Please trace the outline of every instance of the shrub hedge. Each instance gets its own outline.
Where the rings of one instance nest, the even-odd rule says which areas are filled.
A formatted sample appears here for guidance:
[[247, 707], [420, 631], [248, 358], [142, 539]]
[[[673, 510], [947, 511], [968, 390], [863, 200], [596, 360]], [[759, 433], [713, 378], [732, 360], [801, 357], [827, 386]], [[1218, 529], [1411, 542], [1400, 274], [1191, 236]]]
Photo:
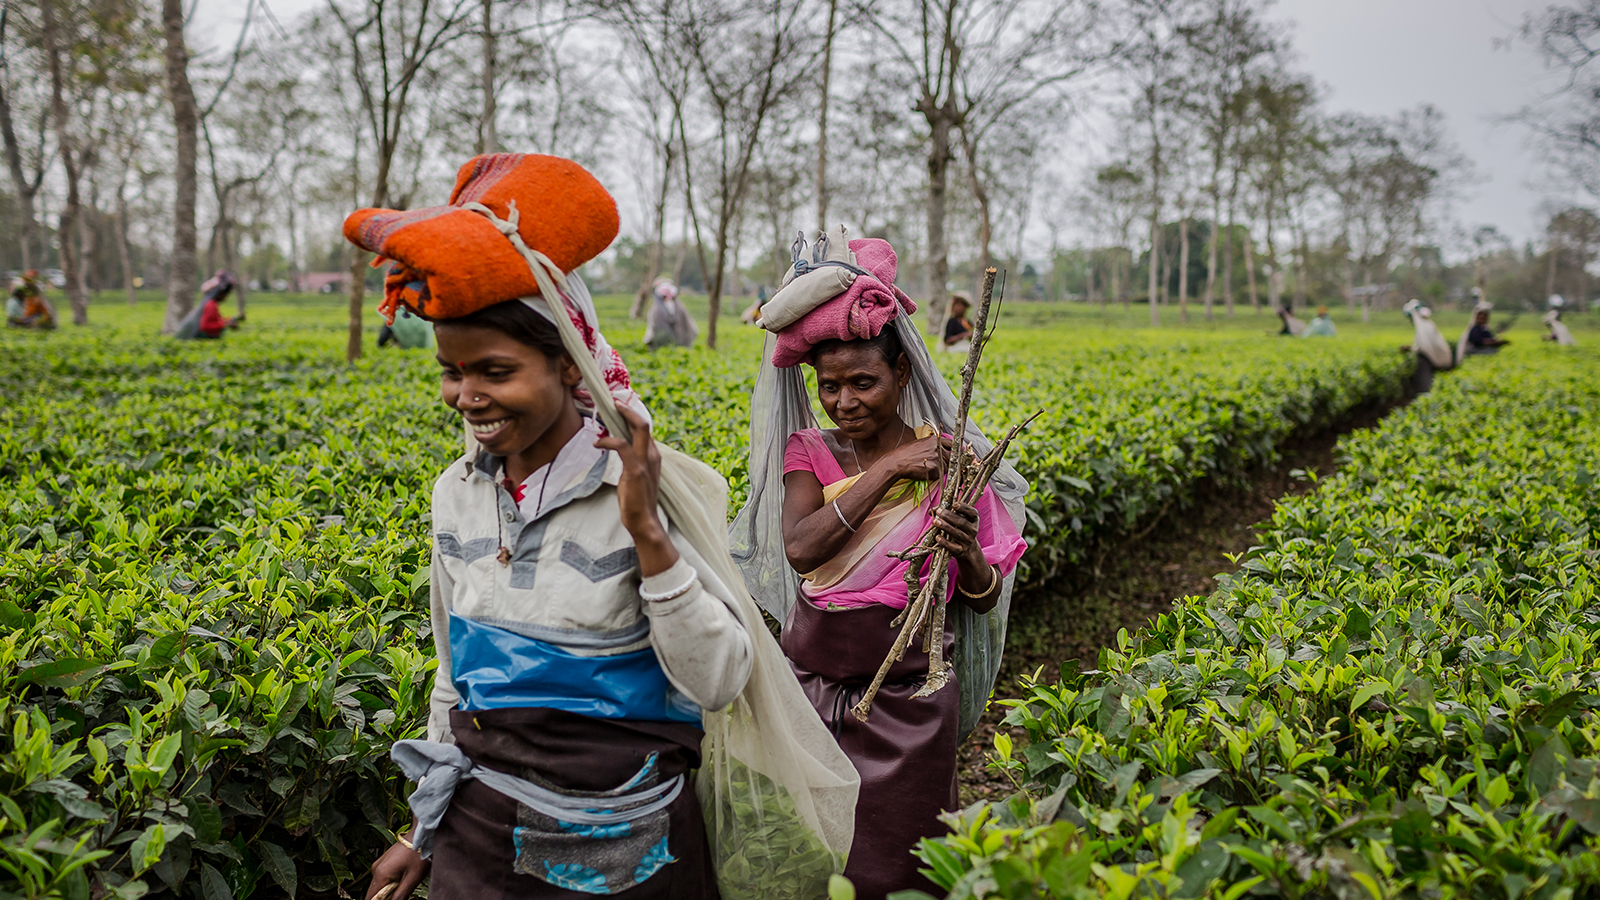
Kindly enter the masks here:
[[[434, 363], [424, 354], [383, 353], [346, 367], [337, 316], [256, 302], [249, 329], [212, 344], [150, 341], [148, 320], [133, 328], [0, 336], [0, 394], [19, 399], [0, 408], [0, 723], [0, 895], [135, 898], [147, 892], [219, 900], [348, 892], [406, 819], [403, 782], [385, 757], [391, 741], [421, 732], [433, 663], [425, 604], [429, 485], [459, 448], [458, 424], [437, 399]], [[1049, 403], [1052, 417], [1022, 452], [1023, 469], [1044, 484], [1030, 505], [1055, 567], [1074, 558], [1074, 536], [1125, 523], [1166, 502], [1195, 478], [1269, 456], [1282, 433], [1388, 391], [1404, 361], [1361, 341], [1315, 348], [1235, 338], [1085, 340], [1079, 349], [1059, 347], [1060, 331], [1005, 336], [1006, 366], [986, 389], [980, 413], [998, 424]], [[630, 352], [629, 360], [665, 438], [713, 463], [743, 492], [746, 417], [757, 343], [735, 332], [729, 351]], [[637, 328], [607, 326], [626, 353]]]
[[953, 898], [1107, 896], [1342, 898], [1451, 897], [1542, 900], [1600, 896], [1600, 598], [1596, 598], [1600, 519], [1596, 450], [1600, 445], [1600, 360], [1592, 351], [1520, 346], [1435, 381], [1435, 390], [1373, 430], [1343, 441], [1344, 467], [1314, 492], [1282, 503], [1240, 569], [1208, 597], [1182, 600], [1150, 627], [1103, 651], [1094, 672], [1063, 671], [1058, 684], [1033, 683], [1006, 716], [1027, 733], [1021, 746], [998, 734], [991, 761], [1025, 790], [1007, 804], [975, 806], [951, 818], [952, 834], [925, 843], [919, 853]]

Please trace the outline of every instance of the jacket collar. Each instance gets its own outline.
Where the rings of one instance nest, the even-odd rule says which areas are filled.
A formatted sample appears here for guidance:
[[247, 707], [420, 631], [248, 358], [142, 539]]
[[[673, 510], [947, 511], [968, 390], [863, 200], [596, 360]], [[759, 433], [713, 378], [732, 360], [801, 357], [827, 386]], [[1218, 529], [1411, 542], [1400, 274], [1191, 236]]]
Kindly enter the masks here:
[[[617, 454], [608, 450], [603, 452], [594, 465], [577, 481], [568, 485], [552, 500], [546, 505], [539, 518], [544, 518], [569, 503], [592, 496], [603, 484], [615, 487], [619, 482], [624, 467]], [[492, 455], [480, 447], [474, 454], [462, 456], [465, 474], [461, 481], [481, 482], [494, 489], [501, 489], [502, 473], [504, 465], [503, 458]]]

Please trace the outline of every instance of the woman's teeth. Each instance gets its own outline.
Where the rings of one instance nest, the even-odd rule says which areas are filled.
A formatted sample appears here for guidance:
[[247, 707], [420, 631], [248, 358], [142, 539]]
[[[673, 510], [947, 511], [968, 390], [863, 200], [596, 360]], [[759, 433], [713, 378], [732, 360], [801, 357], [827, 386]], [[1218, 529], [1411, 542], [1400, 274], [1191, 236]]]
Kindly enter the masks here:
[[503, 419], [485, 423], [469, 423], [473, 432], [480, 435], [492, 433], [505, 424], [509, 420]]

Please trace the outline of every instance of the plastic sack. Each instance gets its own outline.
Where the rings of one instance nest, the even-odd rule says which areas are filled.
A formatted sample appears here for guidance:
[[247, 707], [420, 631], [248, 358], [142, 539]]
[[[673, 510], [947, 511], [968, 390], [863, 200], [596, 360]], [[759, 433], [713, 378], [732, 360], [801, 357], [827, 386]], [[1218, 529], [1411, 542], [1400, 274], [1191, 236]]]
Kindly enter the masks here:
[[199, 338], [199, 323], [203, 310], [203, 304], [197, 304], [179, 323], [173, 334], [174, 338], [187, 340]]

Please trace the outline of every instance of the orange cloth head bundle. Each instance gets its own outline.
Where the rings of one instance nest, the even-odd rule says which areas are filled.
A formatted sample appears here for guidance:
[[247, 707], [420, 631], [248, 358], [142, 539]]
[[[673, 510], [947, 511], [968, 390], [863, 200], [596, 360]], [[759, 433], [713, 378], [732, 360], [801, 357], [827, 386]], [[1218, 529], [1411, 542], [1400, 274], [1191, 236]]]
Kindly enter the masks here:
[[363, 248], [393, 262], [386, 279], [384, 299], [378, 309], [391, 319], [400, 305], [431, 321], [458, 318], [502, 302], [540, 293], [525, 259], [486, 216], [464, 207], [469, 202], [481, 203], [502, 218], [508, 218], [513, 202], [519, 214], [518, 232], [528, 246], [545, 254], [564, 272], [571, 272], [606, 249], [617, 235], [620, 223], [615, 201], [592, 174], [573, 161], [553, 156], [526, 154], [491, 154], [472, 158], [460, 169], [448, 206], [410, 210], [364, 209], [352, 213], [344, 223], [345, 238]]

